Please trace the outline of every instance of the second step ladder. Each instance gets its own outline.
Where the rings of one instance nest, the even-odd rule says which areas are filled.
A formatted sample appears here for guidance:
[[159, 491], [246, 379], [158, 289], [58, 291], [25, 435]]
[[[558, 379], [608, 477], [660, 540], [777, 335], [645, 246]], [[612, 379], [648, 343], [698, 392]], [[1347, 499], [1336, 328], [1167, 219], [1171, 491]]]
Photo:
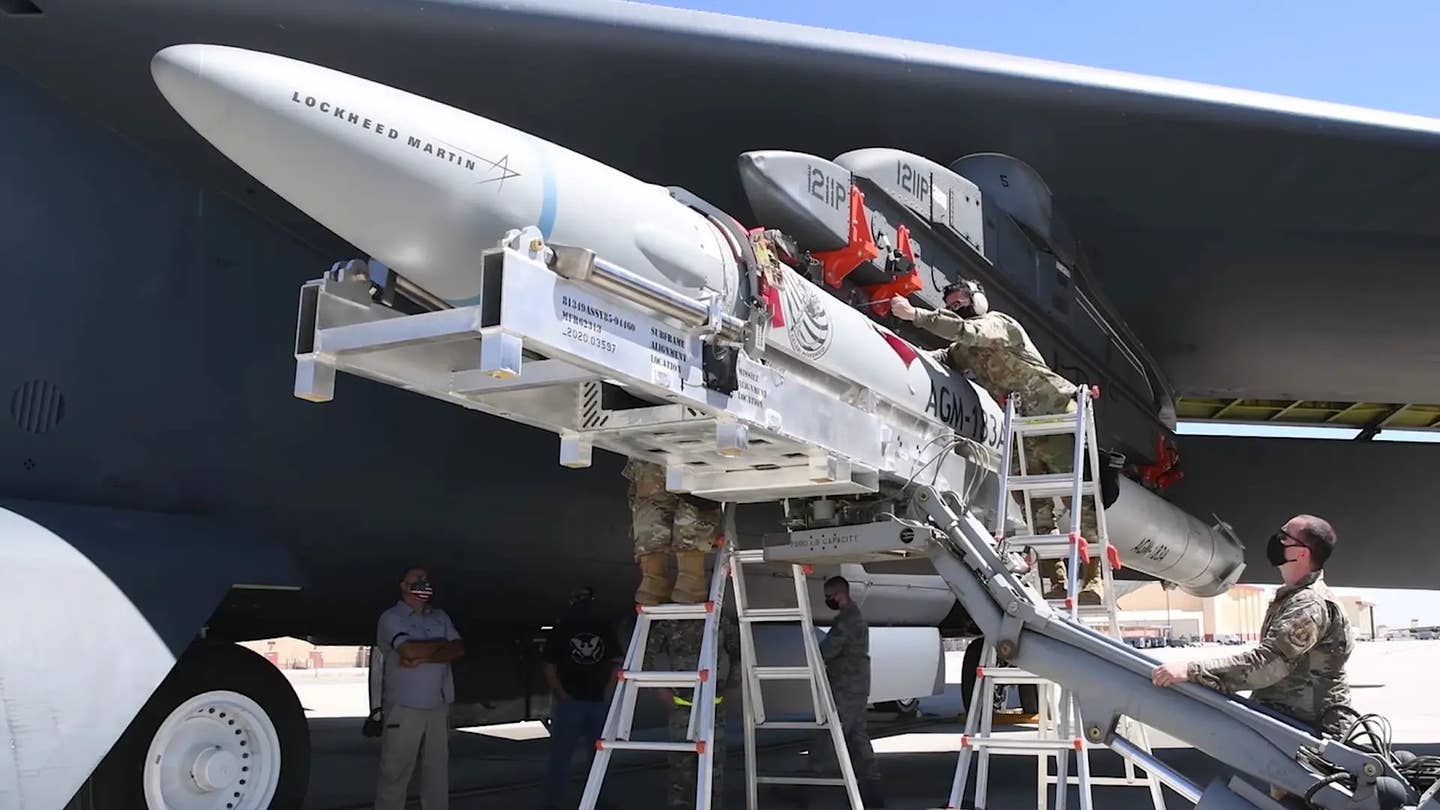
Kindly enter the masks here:
[[[796, 601], [795, 607], [763, 608], [752, 607], [747, 593], [745, 566], [765, 563], [764, 549], [734, 550], [729, 556], [741, 642], [742, 678], [747, 797], [747, 810], [758, 810], [758, 786], [762, 784], [842, 787], [852, 810], [862, 810], [863, 805], [816, 636], [806, 578], [809, 566], [790, 565]], [[758, 773], [756, 733], [760, 731], [799, 731], [828, 732], [841, 774], [839, 778], [804, 775], [763, 775]], [[806, 663], [802, 666], [764, 666], [758, 664], [753, 628], [756, 623], [786, 623], [796, 625], [803, 645]], [[763, 696], [763, 683], [771, 681], [805, 681], [809, 687], [813, 711], [810, 717], [797, 721], [769, 720]]]
[[[1046, 602], [1075, 622], [1101, 625], [1112, 638], [1121, 638], [1112, 570], [1119, 567], [1118, 551], [1108, 542], [1092, 401], [1093, 389], [1082, 387], [1076, 391], [1074, 410], [1056, 415], [1018, 416], [1016, 395], [1007, 400], [1003, 432], [999, 495], [995, 527], [997, 551], [1026, 551], [1031, 567], [1025, 579], [1037, 595], [1046, 594]], [[1166, 810], [1159, 782], [1153, 774], [1136, 775], [1134, 763], [1126, 757], [1124, 777], [1096, 777], [1090, 773], [1088, 745], [1079, 732], [1083, 728], [1076, 701], [1068, 689], [1021, 669], [998, 665], [994, 647], [984, 640], [973, 643], [986, 643], [974, 687], [948, 807], [961, 807], [972, 753], [978, 754], [974, 808], [985, 810], [991, 753], [1037, 756], [1037, 808], [1046, 810], [1049, 785], [1056, 784], [1055, 809], [1065, 810], [1069, 784], [1077, 786], [1082, 810], [1093, 810], [1093, 785], [1148, 787], [1154, 810]], [[1039, 700], [1038, 732], [1035, 739], [1017, 739], [1013, 733], [994, 735], [990, 707], [996, 696], [1011, 685], [1035, 685]], [[1065, 435], [1073, 437], [1069, 472], [1030, 474], [1024, 439]], [[1003, 538], [1006, 512], [1012, 495], [1020, 495], [1026, 525], [1035, 528], [1032, 498], [1053, 498], [1054, 531]], [[1080, 566], [1098, 556], [1102, 589], [1099, 604], [1080, 605]], [[1066, 560], [1063, 595], [1045, 592], [1040, 570], [1041, 561]], [[1094, 504], [1095, 538], [1084, 538], [1081, 527], [1082, 501], [1088, 498]], [[1144, 727], [1129, 723], [1141, 750], [1150, 751]], [[1061, 531], [1062, 497], [1068, 496], [1071, 504], [1063, 510], [1069, 529]], [[1077, 774], [1069, 776], [1069, 755], [1075, 752]], [[1049, 774], [1050, 757], [1056, 760], [1056, 774]], [[1012, 453], [1018, 468], [1018, 476], [1011, 468]], [[1087, 467], [1092, 472], [1088, 481], [1083, 473]]]

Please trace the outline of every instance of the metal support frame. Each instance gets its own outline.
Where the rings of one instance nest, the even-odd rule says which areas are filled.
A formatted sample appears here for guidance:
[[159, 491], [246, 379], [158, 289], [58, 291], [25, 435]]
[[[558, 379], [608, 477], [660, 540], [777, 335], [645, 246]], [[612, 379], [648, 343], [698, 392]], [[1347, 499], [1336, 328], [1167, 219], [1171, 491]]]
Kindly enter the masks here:
[[[337, 372], [354, 375], [551, 432], [560, 440], [560, 464], [578, 469], [589, 465], [594, 447], [659, 464], [675, 471], [673, 489], [718, 502], [771, 502], [789, 498], [875, 494], [883, 475], [903, 479], [925, 465], [954, 431], [907, 404], [873, 396], [845, 398], [855, 384], [774, 350], [758, 357], [736, 348], [737, 372], [747, 387], [728, 393], [705, 387], [704, 349], [743, 338], [744, 323], [719, 311], [717, 297], [688, 298], [580, 251], [525, 241], [523, 234], [481, 255], [479, 303], [408, 315], [372, 300], [372, 281], [362, 273], [331, 273], [301, 286], [295, 348], [295, 397], [325, 403], [335, 397]], [[959, 454], [942, 454], [940, 475], [957, 487], [969, 471]]]

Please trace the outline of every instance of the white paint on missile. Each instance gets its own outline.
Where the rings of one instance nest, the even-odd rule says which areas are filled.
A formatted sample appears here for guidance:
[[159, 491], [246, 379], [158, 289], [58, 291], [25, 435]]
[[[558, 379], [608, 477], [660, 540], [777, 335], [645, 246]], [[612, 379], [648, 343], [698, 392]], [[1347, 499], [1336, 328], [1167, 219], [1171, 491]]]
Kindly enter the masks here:
[[479, 257], [513, 229], [535, 225], [549, 242], [590, 247], [599, 256], [651, 280], [695, 296], [707, 287], [721, 294], [723, 308], [734, 313], [739, 300], [735, 255], [703, 216], [673, 200], [666, 189], [640, 181], [599, 162], [491, 120], [355, 76], [279, 56], [223, 46], [189, 44], [166, 47], [152, 59], [153, 79], [170, 104], [209, 142], [262, 183], [331, 230], [433, 294], [455, 305], [476, 303], [480, 292]]

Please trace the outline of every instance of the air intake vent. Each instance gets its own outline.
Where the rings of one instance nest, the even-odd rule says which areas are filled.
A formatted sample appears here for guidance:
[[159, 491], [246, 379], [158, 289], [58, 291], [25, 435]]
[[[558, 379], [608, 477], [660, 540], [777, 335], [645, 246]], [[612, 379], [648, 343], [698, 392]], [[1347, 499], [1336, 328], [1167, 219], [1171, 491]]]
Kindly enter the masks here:
[[31, 380], [20, 385], [12, 395], [10, 403], [10, 412], [15, 422], [21, 429], [31, 433], [42, 434], [57, 427], [64, 417], [65, 404], [63, 395], [58, 387], [46, 380]]
[[0, 0], [0, 11], [8, 15], [14, 15], [18, 16], [27, 15], [39, 15], [44, 12], [30, 0]]

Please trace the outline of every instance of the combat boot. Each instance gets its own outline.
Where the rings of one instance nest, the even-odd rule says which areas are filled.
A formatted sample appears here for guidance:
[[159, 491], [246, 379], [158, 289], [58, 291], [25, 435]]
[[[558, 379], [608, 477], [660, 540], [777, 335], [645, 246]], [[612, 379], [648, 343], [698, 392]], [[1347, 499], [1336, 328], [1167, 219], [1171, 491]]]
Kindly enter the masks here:
[[709, 589], [705, 574], [705, 562], [706, 552], [702, 550], [684, 550], [675, 552], [678, 572], [673, 593], [673, 601], [680, 603], [699, 603], [707, 601], [709, 594]]
[[1039, 573], [1042, 578], [1050, 580], [1049, 590], [1044, 593], [1044, 599], [1062, 599], [1066, 597], [1066, 572], [1065, 563], [1058, 559], [1046, 559], [1039, 562]]
[[667, 554], [661, 553], [648, 553], [639, 555], [638, 562], [642, 575], [641, 583], [635, 594], [636, 603], [642, 605], [656, 605], [670, 602], [672, 590], [667, 574]]
[[1101, 581], [1101, 561], [1096, 557], [1082, 567], [1082, 582], [1078, 596], [1078, 604], [1088, 606], [1101, 605], [1103, 600], [1103, 585]]

